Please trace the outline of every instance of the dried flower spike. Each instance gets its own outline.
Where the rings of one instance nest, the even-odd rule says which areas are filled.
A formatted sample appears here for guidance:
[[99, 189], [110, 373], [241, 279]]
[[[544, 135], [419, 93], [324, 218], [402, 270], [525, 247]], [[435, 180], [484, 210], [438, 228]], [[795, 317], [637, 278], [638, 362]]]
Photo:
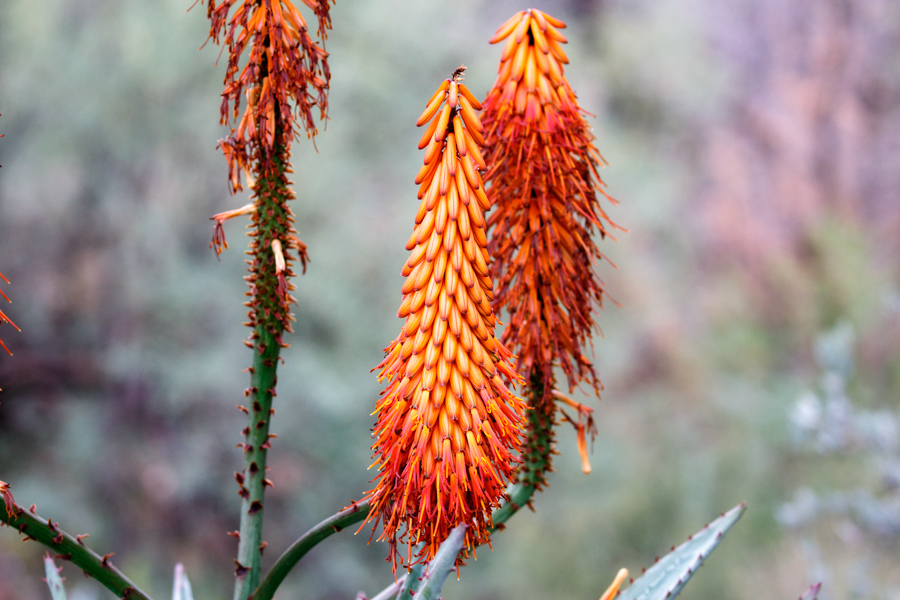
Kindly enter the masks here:
[[[556, 414], [552, 394], [555, 385], [554, 366], [562, 367], [570, 390], [584, 380], [598, 393], [603, 387], [590, 360], [582, 352], [595, 326], [592, 314], [595, 306], [601, 307], [606, 290], [592, 269], [592, 262], [604, 258], [592, 239], [596, 232], [605, 239], [611, 229], [619, 229], [601, 208], [597, 194], [616, 204], [606, 193], [597, 169], [606, 163], [593, 145], [594, 139], [562, 70], [568, 59], [560, 44], [567, 42], [559, 30], [566, 24], [541, 11], [532, 8], [516, 14], [497, 30], [490, 43], [504, 42], [497, 80], [484, 101], [485, 161], [491, 166], [485, 176], [488, 197], [495, 208], [487, 223], [492, 232], [490, 247], [497, 290], [493, 305], [495, 311], [508, 310], [510, 320], [501, 340], [517, 355], [516, 371], [530, 377], [534, 408], [539, 414], [530, 420], [542, 430], [541, 439], [551, 436]], [[537, 473], [534, 483], [540, 487], [544, 475]], [[549, 469], [549, 447], [544, 458]], [[583, 448], [583, 427], [579, 437]]]
[[[229, 116], [238, 121], [238, 125], [220, 145], [229, 163], [230, 183], [234, 190], [241, 190], [240, 172], [251, 173], [260, 150], [263, 157], [272, 158], [277, 141], [290, 146], [295, 130], [304, 130], [312, 138], [318, 131], [313, 113], [318, 108], [320, 119], [327, 119], [327, 97], [330, 75], [324, 44], [318, 44], [312, 39], [303, 16], [290, 0], [208, 0], [207, 11], [211, 22], [210, 37], [218, 44], [222, 35], [229, 52], [220, 112], [222, 125], [229, 123]], [[324, 41], [331, 26], [329, 0], [303, 0], [314, 11], [318, 21], [318, 36]], [[283, 140], [276, 139], [276, 124], [284, 131]], [[241, 96], [246, 96], [247, 106], [241, 114]], [[240, 64], [246, 49], [247, 53], [246, 64]]]
[[408, 536], [407, 561], [412, 562], [412, 544], [424, 544], [418, 559], [429, 561], [451, 530], [461, 522], [471, 525], [466, 534], [466, 553], [487, 540], [492, 526], [491, 511], [503, 499], [505, 482], [513, 476], [524, 406], [503, 381], [519, 381], [510, 364], [511, 355], [494, 335], [496, 321], [491, 305], [493, 293], [489, 271], [484, 212], [490, 208], [479, 172], [484, 166], [480, 145], [482, 127], [476, 112], [481, 105], [460, 81], [463, 66], [440, 86], [418, 121], [419, 127], [429, 123], [418, 147], [425, 150], [425, 161], [416, 179], [422, 200], [407, 248], [412, 253], [403, 270], [402, 302], [398, 314], [406, 322], [396, 340], [387, 348], [379, 378], [389, 382], [377, 406], [374, 449], [380, 474], [371, 496], [371, 520], [383, 522], [382, 538], [391, 544], [391, 561], [396, 561], [396, 544]]

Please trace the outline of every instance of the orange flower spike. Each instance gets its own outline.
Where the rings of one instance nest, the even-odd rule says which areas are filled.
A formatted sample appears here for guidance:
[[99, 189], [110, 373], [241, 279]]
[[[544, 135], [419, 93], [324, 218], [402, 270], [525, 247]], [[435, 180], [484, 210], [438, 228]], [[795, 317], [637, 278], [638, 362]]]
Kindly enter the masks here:
[[[470, 201], [484, 184], [470, 163], [472, 126], [459, 115], [470, 94], [460, 82], [463, 66], [439, 90], [437, 107], [431, 99], [418, 125], [431, 121], [426, 164], [416, 181], [426, 186], [416, 226], [407, 247], [412, 253], [404, 269], [403, 299], [397, 316], [407, 319], [398, 338], [387, 348], [378, 379], [389, 382], [377, 404], [374, 451], [379, 473], [370, 496], [373, 507], [368, 519], [384, 524], [381, 539], [389, 541], [392, 561], [396, 561], [398, 542], [423, 544], [418, 560], [429, 560], [452, 528], [461, 523], [468, 523], [466, 546], [470, 549], [489, 540], [492, 510], [503, 500], [505, 483], [513, 478], [525, 406], [496, 375], [498, 371], [511, 374], [510, 354], [494, 336], [495, 319], [487, 299], [493, 295], [491, 280], [475, 273], [487, 274], [484, 208]], [[474, 124], [481, 125], [473, 110]]]
[[[505, 40], [496, 82], [483, 102], [484, 160], [490, 167], [485, 177], [486, 197], [495, 208], [486, 224], [490, 232], [491, 270], [497, 286], [492, 303], [494, 311], [506, 310], [510, 316], [501, 341], [516, 354], [516, 371], [529, 377], [535, 412], [528, 426], [541, 428], [541, 447], [548, 450], [557, 409], [551, 396], [555, 386], [554, 367], [561, 367], [570, 390], [584, 381], [598, 393], [603, 387], [590, 360], [582, 352], [595, 327], [594, 311], [607, 295], [603, 284], [593, 271], [593, 264], [604, 258], [593, 240], [621, 228], [611, 221], [600, 205], [601, 200], [617, 203], [603, 189], [605, 185], [596, 173], [605, 162], [593, 144], [594, 138], [562, 69], [569, 60], [562, 48], [564, 22], [535, 9], [528, 9], [504, 24], [491, 41]], [[586, 450], [585, 430], [591, 425], [577, 425], [580, 449]], [[549, 454], [542, 450], [540, 460], [549, 469]], [[543, 485], [543, 473], [536, 473], [535, 485]], [[588, 416], [579, 411], [579, 424]], [[527, 439], [536, 439], [529, 428]]]

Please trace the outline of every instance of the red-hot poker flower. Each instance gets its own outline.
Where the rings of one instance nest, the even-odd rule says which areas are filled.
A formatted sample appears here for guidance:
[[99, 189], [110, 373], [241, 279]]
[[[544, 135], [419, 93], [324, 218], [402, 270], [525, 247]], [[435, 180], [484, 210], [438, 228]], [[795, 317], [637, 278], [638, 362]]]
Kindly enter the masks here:
[[502, 381], [519, 381], [510, 364], [511, 353], [494, 337], [493, 284], [489, 275], [485, 216], [489, 204], [479, 172], [485, 167], [480, 147], [482, 126], [475, 110], [480, 104], [459, 80], [465, 67], [460, 67], [435, 93], [417, 123], [420, 127], [430, 122], [418, 147], [425, 150], [424, 164], [416, 178], [421, 203], [407, 248], [412, 253], [404, 268], [403, 299], [397, 316], [406, 319], [400, 335], [386, 350], [379, 378], [390, 381], [377, 405], [374, 452], [380, 472], [372, 497], [371, 520], [384, 522], [383, 538], [391, 544], [391, 559], [395, 561], [397, 541], [408, 537], [410, 561], [412, 544], [424, 543], [419, 558], [429, 560], [453, 527], [463, 522], [471, 525], [466, 534], [467, 551], [489, 539], [492, 510], [504, 496], [504, 483], [513, 476], [524, 406]]
[[[484, 102], [485, 160], [490, 167], [485, 176], [488, 197], [495, 208], [487, 223], [492, 232], [490, 247], [497, 290], [493, 305], [496, 312], [506, 308], [510, 320], [501, 340], [517, 355], [517, 372], [530, 376], [536, 411], [545, 415], [544, 434], [552, 433], [554, 366], [560, 365], [571, 389], [584, 380], [598, 393], [603, 388], [592, 364], [582, 351], [594, 328], [593, 313], [595, 304], [602, 307], [605, 288], [592, 269], [593, 261], [604, 258], [592, 239], [594, 232], [605, 238], [610, 229], [618, 229], [599, 205], [597, 192], [614, 204], [605, 191], [597, 169], [606, 163], [593, 145], [594, 138], [562, 69], [568, 60], [561, 46], [567, 40], [559, 31], [566, 24], [534, 8], [516, 14], [497, 30], [490, 43], [504, 42], [498, 77]], [[549, 447], [541, 451], [549, 468]], [[584, 447], [582, 426], [579, 430], [580, 447]]]

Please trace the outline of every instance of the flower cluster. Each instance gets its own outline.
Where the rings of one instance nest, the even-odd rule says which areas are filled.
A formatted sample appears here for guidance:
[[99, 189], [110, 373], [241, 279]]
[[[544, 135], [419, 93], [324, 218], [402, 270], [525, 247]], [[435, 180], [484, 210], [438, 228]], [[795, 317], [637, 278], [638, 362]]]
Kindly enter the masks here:
[[[290, 0], [208, 0], [208, 15], [211, 22], [210, 36], [217, 44], [223, 35], [229, 54], [220, 112], [222, 125], [228, 124], [230, 114], [239, 124], [220, 145], [229, 163], [230, 182], [233, 190], [242, 190], [240, 177], [242, 170], [252, 182], [252, 163], [261, 160], [269, 166], [279, 142], [290, 146], [295, 129], [303, 129], [311, 138], [318, 132], [312, 112], [318, 107], [320, 120], [326, 118], [330, 72], [324, 47], [315, 43], [309, 33], [305, 19]], [[324, 40], [331, 25], [329, 0], [302, 0], [315, 13], [318, 21], [318, 36]], [[284, 131], [283, 141], [276, 139], [276, 125]], [[241, 66], [241, 57], [249, 46], [247, 63]], [[241, 116], [241, 96], [246, 96], [247, 105]]]
[[[261, 324], [280, 344], [282, 331], [291, 331], [290, 320], [292, 263], [291, 249], [306, 269], [306, 245], [297, 237], [292, 212], [287, 203], [294, 198], [287, 175], [290, 171], [290, 146], [296, 130], [305, 130], [310, 138], [317, 133], [313, 112], [318, 107], [320, 120], [326, 118], [330, 73], [324, 48], [313, 41], [302, 13], [288, 0], [221, 0], [209, 0], [208, 13], [211, 23], [210, 38], [217, 42], [223, 36], [229, 53], [221, 111], [223, 125], [233, 117], [238, 123], [220, 144], [229, 166], [229, 183], [234, 192], [242, 189], [241, 174], [252, 192], [254, 202], [238, 209], [214, 215], [215, 227], [211, 245], [218, 253], [227, 246], [222, 226], [223, 221], [239, 215], [250, 215], [252, 239], [249, 250], [249, 325], [255, 329]], [[328, 0], [303, 0], [314, 11], [318, 21], [318, 36], [324, 40], [331, 25]], [[241, 97], [245, 95], [248, 102], [241, 115]], [[246, 50], [246, 64], [240, 64]]]
[[[582, 352], [594, 329], [593, 309], [601, 305], [606, 291], [591, 267], [594, 261], [604, 258], [591, 237], [596, 233], [603, 237], [616, 228], [598, 202], [598, 194], [615, 203], [603, 190], [598, 168], [606, 163], [593, 145], [594, 139], [562, 70], [568, 59], [561, 45], [567, 41], [560, 31], [566, 24], [537, 9], [521, 11], [501, 26], [490, 41], [495, 44], [505, 40], [497, 79], [484, 102], [485, 159], [490, 166], [485, 176], [488, 197], [495, 208], [487, 223], [492, 232], [490, 247], [497, 290], [493, 305], [496, 312], [506, 308], [510, 318], [501, 340], [517, 355], [517, 371], [530, 377], [533, 402], [545, 434], [551, 433], [554, 416], [554, 366], [561, 366], [571, 389], [584, 380], [598, 393], [602, 386], [590, 359]], [[582, 448], [585, 426], [577, 427]], [[541, 450], [549, 467], [549, 446]]]
[[397, 542], [409, 534], [407, 560], [412, 561], [412, 544], [423, 543], [419, 558], [429, 560], [453, 527], [463, 522], [471, 525], [466, 534], [467, 550], [489, 539], [492, 511], [503, 497], [505, 481], [513, 476], [524, 406], [503, 381], [518, 381], [505, 346], [496, 339], [485, 216], [489, 203], [479, 171], [486, 167], [481, 150], [483, 128], [477, 113], [482, 105], [460, 81], [463, 66], [434, 93], [417, 125], [429, 123], [418, 147], [425, 150], [424, 164], [417, 177], [421, 202], [407, 247], [412, 253], [403, 269], [402, 301], [398, 314], [406, 323], [379, 366], [381, 379], [390, 381], [377, 405], [374, 448], [380, 473], [371, 496], [371, 520], [384, 522], [383, 538], [391, 543], [391, 558], [395, 560]]

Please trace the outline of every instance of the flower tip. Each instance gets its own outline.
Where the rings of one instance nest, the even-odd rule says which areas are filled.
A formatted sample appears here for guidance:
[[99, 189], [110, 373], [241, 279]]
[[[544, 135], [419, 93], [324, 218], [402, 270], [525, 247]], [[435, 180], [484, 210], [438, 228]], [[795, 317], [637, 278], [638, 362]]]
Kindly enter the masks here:
[[618, 572], [613, 582], [600, 598], [600, 600], [609, 600], [617, 595], [619, 588], [629, 574], [628, 570], [622, 567]]

